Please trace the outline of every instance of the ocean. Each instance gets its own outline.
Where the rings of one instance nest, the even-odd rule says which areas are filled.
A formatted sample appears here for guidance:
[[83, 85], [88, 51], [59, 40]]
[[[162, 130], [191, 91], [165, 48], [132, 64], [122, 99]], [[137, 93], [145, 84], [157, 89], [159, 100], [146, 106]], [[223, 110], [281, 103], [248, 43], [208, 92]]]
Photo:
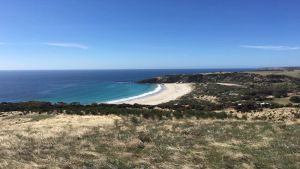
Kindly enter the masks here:
[[176, 74], [208, 73], [211, 72], [237, 72], [250, 70], [254, 69], [175, 69], [161, 70], [155, 69], [157, 70], [65, 70], [43, 71], [0, 71], [0, 102], [12, 102], [35, 101], [63, 102], [69, 103], [74, 102], [80, 102], [81, 104], [102, 103], [130, 100], [131, 99], [141, 97], [158, 92], [162, 88], [158, 85], [152, 84], [139, 84], [134, 82], [148, 78], [165, 75]]

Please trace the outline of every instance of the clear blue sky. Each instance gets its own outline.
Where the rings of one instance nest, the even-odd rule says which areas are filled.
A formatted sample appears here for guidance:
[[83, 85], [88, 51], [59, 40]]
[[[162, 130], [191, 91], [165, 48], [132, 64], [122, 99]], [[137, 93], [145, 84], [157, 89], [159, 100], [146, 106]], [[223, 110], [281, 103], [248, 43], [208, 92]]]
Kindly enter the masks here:
[[0, 0], [0, 69], [112, 69], [167, 68], [209, 68], [242, 67], [281, 66], [300, 66], [300, 1], [296, 0]]

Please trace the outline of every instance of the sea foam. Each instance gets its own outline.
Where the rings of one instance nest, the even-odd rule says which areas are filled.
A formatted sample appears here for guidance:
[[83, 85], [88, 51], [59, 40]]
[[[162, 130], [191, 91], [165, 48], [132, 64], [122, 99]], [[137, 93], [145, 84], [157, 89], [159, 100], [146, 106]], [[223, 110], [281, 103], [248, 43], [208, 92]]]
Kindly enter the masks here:
[[112, 101], [106, 102], [104, 103], [111, 104], [120, 103], [136, 99], [151, 95], [159, 92], [163, 89], [163, 86], [160, 84], [158, 84], [156, 88], [152, 91], [148, 92], [135, 96], [125, 98], [121, 99], [114, 100]]

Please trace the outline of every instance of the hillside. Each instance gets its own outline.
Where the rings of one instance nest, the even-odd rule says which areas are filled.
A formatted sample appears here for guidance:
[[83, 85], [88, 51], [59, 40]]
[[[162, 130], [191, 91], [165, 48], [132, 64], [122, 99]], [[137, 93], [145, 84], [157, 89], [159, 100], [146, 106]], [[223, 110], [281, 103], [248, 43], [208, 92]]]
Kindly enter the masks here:
[[[300, 168], [300, 139], [300, 104], [289, 102], [289, 97], [299, 95], [300, 87], [299, 79], [284, 75], [261, 75], [249, 73], [224, 73], [218, 74], [176, 75], [147, 79], [141, 83], [174, 83], [186, 82], [193, 83], [194, 87], [192, 92], [174, 101], [155, 106], [120, 104], [100, 104], [82, 105], [78, 103], [67, 104], [63, 103], [33, 102], [13, 103], [0, 103], [0, 168], [109, 168], [113, 169], [120, 168], [210, 168], [214, 169], [223, 168], [278, 168], [287, 169]], [[278, 99], [287, 99], [288, 103], [277, 103]]]
[[169, 75], [161, 77], [157, 77], [140, 81], [138, 82], [141, 83], [218, 83], [216, 82], [221, 83], [221, 82], [228, 83], [235, 83], [239, 84], [250, 83], [278, 83], [282, 82], [295, 83], [300, 83], [300, 79], [291, 77], [284, 75], [277, 75], [271, 74], [264, 76], [259, 74], [253, 73], [211, 73], [209, 74], [203, 74], [181, 75]]
[[300, 167], [299, 155], [300, 145], [300, 122], [247, 121], [227, 119], [222, 120], [189, 118], [179, 119], [147, 119], [142, 117], [106, 115], [107, 116], [89, 115], [82, 116], [74, 115], [59, 115], [33, 114], [25, 115], [11, 115], [0, 118], [0, 168], [109, 168], [113, 169], [146, 168], [209, 168], [213, 169], [224, 168], [270, 168], [295, 169]]

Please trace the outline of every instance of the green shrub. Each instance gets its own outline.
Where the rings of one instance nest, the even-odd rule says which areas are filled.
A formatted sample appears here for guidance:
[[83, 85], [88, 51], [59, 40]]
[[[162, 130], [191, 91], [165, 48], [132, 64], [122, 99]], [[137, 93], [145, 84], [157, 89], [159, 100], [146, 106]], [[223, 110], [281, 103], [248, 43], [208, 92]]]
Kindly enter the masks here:
[[290, 99], [291, 102], [296, 103], [300, 103], [300, 96], [292, 96]]

